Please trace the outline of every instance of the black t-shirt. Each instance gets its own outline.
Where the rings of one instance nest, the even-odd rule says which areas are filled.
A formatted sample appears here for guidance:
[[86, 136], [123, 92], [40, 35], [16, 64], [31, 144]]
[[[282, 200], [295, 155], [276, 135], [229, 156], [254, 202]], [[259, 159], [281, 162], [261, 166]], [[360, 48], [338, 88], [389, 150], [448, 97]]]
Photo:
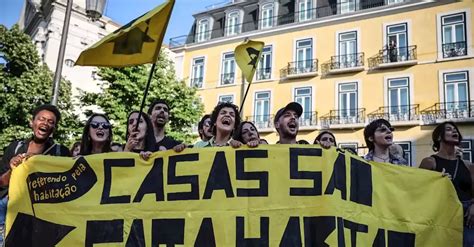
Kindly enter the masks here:
[[[6, 149], [2, 158], [0, 166], [0, 174], [4, 174], [6, 172], [10, 169], [10, 160], [17, 155], [22, 153], [26, 153], [31, 139], [20, 141], [13, 141]], [[42, 154], [46, 155], [59, 156], [70, 156], [70, 152], [68, 148], [60, 144], [56, 144], [51, 138], [46, 143], [45, 148]], [[4, 197], [8, 192], [8, 186], [6, 187], [0, 187], [0, 198]]]
[[155, 144], [155, 149], [152, 151], [159, 151], [161, 146], [162, 146], [168, 150], [169, 149], [171, 149], [177, 145], [181, 144], [183, 142], [175, 140], [171, 137], [167, 136], [163, 136], [165, 137], [159, 142]]

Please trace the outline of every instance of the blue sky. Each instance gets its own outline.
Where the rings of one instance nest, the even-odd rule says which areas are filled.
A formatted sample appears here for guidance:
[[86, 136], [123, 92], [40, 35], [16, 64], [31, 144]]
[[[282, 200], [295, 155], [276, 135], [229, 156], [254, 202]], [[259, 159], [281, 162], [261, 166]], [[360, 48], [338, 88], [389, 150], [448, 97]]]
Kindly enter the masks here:
[[[172, 15], [167, 31], [164, 42], [168, 43], [169, 38], [187, 34], [189, 31], [193, 22], [192, 14], [205, 10], [207, 6], [221, 2], [225, 0], [176, 0], [175, 6]], [[107, 0], [107, 5], [105, 15], [111, 18], [118, 23], [123, 25], [164, 2], [164, 0]], [[2, 0], [0, 11], [0, 24], [10, 27], [18, 21], [22, 6], [23, 6], [24, 0]]]

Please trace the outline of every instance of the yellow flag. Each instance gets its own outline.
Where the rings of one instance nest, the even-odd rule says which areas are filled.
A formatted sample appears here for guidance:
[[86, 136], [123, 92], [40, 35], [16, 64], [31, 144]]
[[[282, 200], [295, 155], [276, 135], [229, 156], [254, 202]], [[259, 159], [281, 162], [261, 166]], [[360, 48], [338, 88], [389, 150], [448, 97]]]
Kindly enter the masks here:
[[264, 46], [264, 42], [258, 41], [247, 40], [242, 44], [236, 47], [234, 52], [237, 64], [243, 73], [246, 80], [250, 83], [252, 82], [262, 51]]
[[157, 59], [168, 23], [171, 15], [175, 0], [170, 0], [130, 22], [114, 32], [105, 37], [91, 47], [81, 53], [75, 64], [85, 66], [123, 67], [149, 63], [154, 63]]

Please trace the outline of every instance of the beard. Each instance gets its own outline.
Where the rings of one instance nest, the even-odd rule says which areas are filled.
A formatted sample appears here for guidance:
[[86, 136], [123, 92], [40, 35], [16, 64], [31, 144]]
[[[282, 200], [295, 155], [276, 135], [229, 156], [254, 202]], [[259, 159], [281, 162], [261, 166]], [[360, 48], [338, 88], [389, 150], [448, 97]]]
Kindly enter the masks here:
[[296, 138], [297, 134], [297, 130], [295, 133], [292, 133], [289, 129], [285, 128], [280, 128], [280, 135], [285, 138], [287, 139], [291, 139]]

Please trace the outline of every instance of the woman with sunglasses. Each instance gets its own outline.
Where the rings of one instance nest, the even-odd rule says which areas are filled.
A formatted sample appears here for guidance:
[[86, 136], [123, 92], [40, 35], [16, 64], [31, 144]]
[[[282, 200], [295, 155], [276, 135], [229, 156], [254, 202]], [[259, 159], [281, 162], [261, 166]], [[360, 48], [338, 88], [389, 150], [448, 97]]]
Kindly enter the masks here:
[[333, 133], [329, 131], [325, 130], [322, 130], [315, 139], [313, 144], [320, 144], [322, 148], [328, 149], [331, 147], [335, 147], [337, 146], [336, 141], [336, 139]]
[[155, 144], [154, 133], [151, 121], [148, 115], [142, 112], [137, 130], [136, 128], [137, 120], [140, 111], [134, 111], [129, 114], [127, 123], [126, 136], [126, 143], [124, 149], [125, 152], [133, 152], [137, 153], [144, 152], [152, 152]]
[[372, 161], [388, 163], [399, 165], [407, 165], [407, 161], [403, 157], [395, 156], [391, 155], [389, 149], [393, 142], [393, 133], [394, 129], [388, 121], [384, 119], [377, 119], [368, 124], [364, 130], [364, 138], [369, 151], [367, 155], [364, 158], [369, 161]]
[[112, 140], [112, 127], [106, 115], [102, 114], [94, 113], [87, 121], [83, 131], [80, 152], [81, 155], [97, 154], [101, 153], [112, 152], [110, 145]]
[[464, 233], [463, 246], [474, 246], [474, 208], [473, 203], [474, 191], [472, 187], [473, 179], [472, 163], [462, 159], [457, 151], [458, 146], [462, 140], [462, 136], [457, 126], [452, 122], [445, 122], [438, 125], [434, 130], [432, 134], [432, 149], [437, 153], [423, 159], [419, 167], [425, 169], [441, 172], [443, 176], [448, 176], [451, 180], [452, 183], [463, 206], [464, 214]]

